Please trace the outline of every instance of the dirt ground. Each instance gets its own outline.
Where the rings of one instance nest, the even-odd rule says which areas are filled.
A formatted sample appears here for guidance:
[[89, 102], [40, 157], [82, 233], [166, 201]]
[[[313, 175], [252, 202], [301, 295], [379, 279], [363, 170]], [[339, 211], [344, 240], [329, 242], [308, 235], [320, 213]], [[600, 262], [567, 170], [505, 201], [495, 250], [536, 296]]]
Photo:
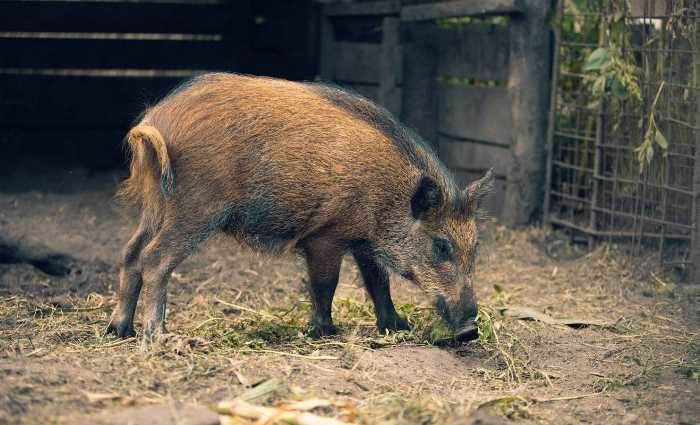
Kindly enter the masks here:
[[[493, 221], [484, 223], [484, 240], [477, 268], [476, 288], [482, 307], [480, 340], [459, 347], [427, 344], [425, 334], [377, 335], [356, 268], [349, 258], [344, 265], [335, 307], [341, 335], [318, 341], [305, 337], [305, 270], [300, 257], [270, 258], [257, 255], [229, 240], [218, 237], [177, 269], [169, 285], [168, 328], [174, 335], [156, 345], [150, 353], [142, 353], [136, 340], [121, 341], [104, 334], [118, 281], [115, 258], [135, 225], [135, 218], [111, 200], [120, 173], [93, 174], [78, 170], [41, 178], [13, 175], [0, 176], [0, 233], [72, 255], [72, 271], [66, 276], [51, 276], [28, 264], [0, 264], [0, 424], [88, 423], [131, 407], [178, 401], [203, 405], [235, 398], [247, 388], [269, 378], [280, 378], [288, 389], [261, 402], [272, 406], [281, 399], [317, 397], [351, 402], [359, 423], [464, 423], [476, 411], [489, 415], [479, 423], [552, 423], [700, 424], [700, 291], [697, 286], [678, 284], [654, 270], [654, 259], [630, 259], [606, 244], [589, 253], [568, 245], [565, 237], [545, 228], [510, 230]], [[397, 279], [391, 282], [395, 301], [422, 327], [431, 301], [409, 283]], [[603, 326], [572, 327], [509, 317], [507, 307], [528, 307], [555, 318], [569, 317], [604, 322]]]

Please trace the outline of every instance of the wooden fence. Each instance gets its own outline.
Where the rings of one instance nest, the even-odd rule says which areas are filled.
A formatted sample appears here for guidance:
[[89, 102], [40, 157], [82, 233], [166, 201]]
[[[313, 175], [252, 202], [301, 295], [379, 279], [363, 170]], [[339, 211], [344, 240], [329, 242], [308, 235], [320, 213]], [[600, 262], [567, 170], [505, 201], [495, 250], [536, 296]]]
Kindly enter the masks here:
[[349, 3], [337, 2], [326, 4], [323, 11], [321, 63], [321, 77], [351, 88], [384, 105], [433, 144], [440, 157], [453, 172], [460, 184], [475, 179], [492, 166], [496, 168], [497, 189], [488, 206], [491, 212], [514, 224], [525, 224], [539, 213], [543, 195], [546, 131], [551, 49], [550, 34], [546, 21], [551, 9], [549, 2], [541, 1], [490, 0], [486, 1], [403, 2], [393, 1]]
[[[545, 221], [566, 229], [592, 246], [598, 241], [627, 242], [633, 256], [647, 255], [654, 250], [665, 271], [675, 274], [676, 279], [700, 283], [700, 49], [700, 9], [683, 0], [631, 0], [629, 9], [618, 10], [619, 2], [590, 0], [573, 5], [568, 3], [561, 4], [554, 24], [557, 34], [556, 59], [561, 65], [554, 77], [554, 90], [547, 173], [547, 194], [544, 205]], [[619, 74], [614, 74], [605, 96], [599, 96], [592, 89], [587, 79], [600, 76], [596, 70], [585, 70], [586, 58], [599, 48], [634, 72], [626, 71], [636, 79], [620, 91], [614, 90]], [[637, 96], [630, 95], [636, 86]]]

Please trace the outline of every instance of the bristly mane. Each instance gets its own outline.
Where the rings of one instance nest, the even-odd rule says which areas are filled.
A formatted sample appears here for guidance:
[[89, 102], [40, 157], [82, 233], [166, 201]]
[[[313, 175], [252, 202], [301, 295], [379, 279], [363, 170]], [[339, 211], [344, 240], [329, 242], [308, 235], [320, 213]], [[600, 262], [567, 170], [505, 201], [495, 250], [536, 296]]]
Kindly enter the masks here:
[[[446, 186], [454, 185], [454, 180], [449, 172], [438, 158], [431, 145], [422, 138], [414, 131], [401, 123], [388, 110], [348, 88], [342, 88], [333, 84], [317, 82], [302, 82], [325, 99], [363, 121], [368, 123], [384, 134], [399, 150], [413, 164], [426, 174], [443, 181]], [[162, 102], [174, 97], [203, 80], [224, 75], [242, 75], [244, 74], [212, 73], [206, 73], [192, 77], [182, 82], [168, 93], [161, 101]], [[151, 108], [146, 107], [136, 119], [134, 125], [141, 121]], [[268, 77], [255, 77], [259, 78], [270, 78]]]
[[438, 158], [431, 145], [423, 139], [414, 131], [398, 121], [391, 112], [359, 94], [347, 89], [330, 84], [310, 82], [306, 84], [327, 100], [356, 117], [370, 124], [384, 134], [399, 150], [413, 164], [424, 173], [438, 180], [445, 191], [453, 192], [447, 195], [458, 196], [459, 192], [451, 174]]

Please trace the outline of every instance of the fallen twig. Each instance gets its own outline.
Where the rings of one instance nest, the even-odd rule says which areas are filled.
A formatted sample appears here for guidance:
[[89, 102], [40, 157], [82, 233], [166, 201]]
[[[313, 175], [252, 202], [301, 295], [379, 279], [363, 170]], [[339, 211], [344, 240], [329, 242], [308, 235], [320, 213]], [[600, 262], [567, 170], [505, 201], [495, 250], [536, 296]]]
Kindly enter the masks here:
[[226, 306], [234, 308], [251, 313], [270, 319], [278, 320], [278, 317], [271, 314], [255, 310], [251, 308], [236, 304], [227, 302], [217, 298], [215, 301]]
[[596, 393], [592, 393], [582, 394], [570, 396], [555, 397], [546, 399], [532, 398], [532, 402], [540, 403], [558, 401], [564, 401], [578, 399], [598, 396], [603, 393], [598, 392]]
[[565, 325], [574, 328], [580, 328], [590, 326], [596, 326], [606, 328], [612, 326], [612, 324], [608, 322], [597, 320], [574, 318], [554, 318], [549, 315], [528, 307], [510, 306], [497, 308], [505, 316], [519, 319], [539, 321], [551, 325]]
[[96, 393], [84, 391], [83, 392], [89, 403], [99, 403], [103, 401], [109, 401], [120, 400], [124, 398], [120, 395], [115, 393]]
[[133, 341], [137, 339], [134, 337], [127, 337], [129, 338], [122, 339], [106, 344], [95, 347], [95, 349], [102, 349], [113, 348]]
[[287, 390], [285, 383], [279, 378], [271, 378], [243, 392], [237, 399], [248, 402], [259, 400], [274, 393], [283, 392]]
[[287, 356], [306, 359], [311, 360], [339, 360], [339, 357], [329, 356], [321, 356], [305, 355], [274, 350], [258, 349], [245, 350], [247, 351], [254, 352], [269, 353]]
[[259, 423], [270, 424], [276, 422], [280, 422], [291, 425], [347, 425], [347, 423], [336, 419], [319, 416], [308, 412], [279, 409], [254, 405], [241, 400], [235, 400], [228, 402], [222, 402], [216, 405], [213, 410], [221, 415], [232, 416], [236, 416], [259, 421]]

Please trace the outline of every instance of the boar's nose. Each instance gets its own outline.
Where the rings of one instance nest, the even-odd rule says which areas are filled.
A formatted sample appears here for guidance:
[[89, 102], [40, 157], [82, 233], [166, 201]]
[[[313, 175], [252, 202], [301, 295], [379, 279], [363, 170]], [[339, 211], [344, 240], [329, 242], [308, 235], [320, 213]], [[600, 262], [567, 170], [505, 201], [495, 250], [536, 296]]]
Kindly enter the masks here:
[[455, 333], [455, 337], [456, 341], [461, 342], [466, 342], [474, 340], [478, 338], [478, 330], [475, 321], [469, 321], [468, 323], [461, 327], [457, 329]]

